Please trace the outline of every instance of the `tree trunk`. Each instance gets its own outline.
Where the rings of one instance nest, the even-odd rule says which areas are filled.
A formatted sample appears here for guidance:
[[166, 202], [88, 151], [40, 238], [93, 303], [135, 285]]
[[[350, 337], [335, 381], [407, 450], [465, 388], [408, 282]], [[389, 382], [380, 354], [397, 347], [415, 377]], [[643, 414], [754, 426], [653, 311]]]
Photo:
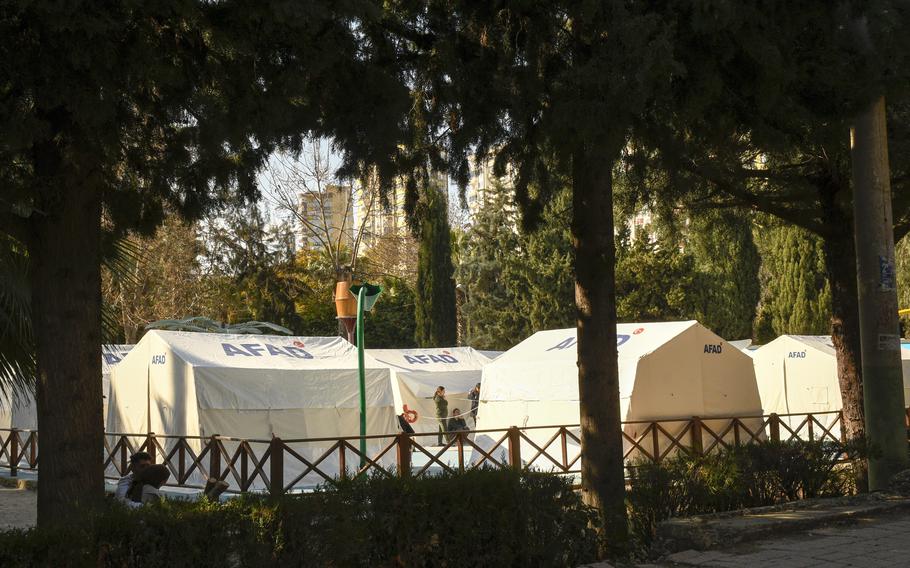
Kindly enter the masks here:
[[836, 186], [833, 181], [827, 187], [819, 192], [823, 226], [831, 228], [823, 237], [826, 274], [832, 293], [832, 341], [835, 347], [843, 406], [846, 434], [849, 439], [865, 437], [859, 327], [857, 276], [855, 244], [852, 236], [853, 218], [838, 203], [836, 197], [847, 193], [845, 189]]
[[35, 149], [36, 174], [44, 186], [39, 189], [38, 207], [43, 213], [33, 216], [29, 247], [30, 254], [33, 321], [38, 367], [36, 394], [40, 443], [40, 489], [38, 493], [38, 525], [43, 526], [77, 522], [84, 518], [82, 511], [101, 503], [103, 495], [103, 432], [100, 346], [101, 342], [100, 242], [101, 195], [97, 169], [70, 167], [80, 159], [72, 154], [81, 150], [74, 144], [68, 147], [48, 141]]
[[600, 554], [625, 548], [628, 538], [624, 488], [624, 475], [617, 354], [615, 290], [614, 273], [615, 257], [612, 203], [611, 154], [605, 151], [595, 152], [585, 148], [577, 148], [573, 155], [573, 214], [572, 231], [576, 273], [577, 342], [582, 456], [581, 464], [583, 500], [602, 514], [603, 526], [603, 547]]
[[861, 439], [865, 437], [861, 367], [860, 340], [859, 336], [856, 271], [854, 247], [848, 232], [845, 239], [839, 236], [824, 240], [825, 257], [827, 275], [832, 295], [832, 341], [836, 351], [838, 375], [843, 405], [845, 433], [848, 439]]
[[[836, 186], [832, 180], [827, 186], [819, 191], [823, 226], [831, 228], [823, 237], [826, 275], [831, 291], [832, 304], [831, 335], [836, 354], [838, 378], [842, 400], [843, 426], [847, 440], [864, 440], [866, 436], [862, 379], [856, 259], [852, 217], [838, 203], [837, 197], [846, 194], [846, 190]], [[864, 491], [867, 485], [865, 469], [857, 472], [858, 487]]]

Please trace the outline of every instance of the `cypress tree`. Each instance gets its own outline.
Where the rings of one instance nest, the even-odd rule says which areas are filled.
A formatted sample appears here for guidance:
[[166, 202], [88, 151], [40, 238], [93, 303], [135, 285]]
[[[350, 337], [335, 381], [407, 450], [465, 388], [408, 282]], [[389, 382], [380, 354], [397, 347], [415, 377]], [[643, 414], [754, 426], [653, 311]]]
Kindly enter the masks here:
[[827, 334], [830, 329], [831, 305], [831, 290], [826, 278], [823, 246], [820, 239], [804, 230], [793, 226], [781, 226], [765, 230], [758, 241], [762, 257], [761, 277], [763, 290], [758, 320], [756, 327], [756, 339], [763, 343], [783, 334], [805, 334], [812, 335]]
[[454, 273], [451, 246], [451, 232], [448, 219], [447, 202], [442, 189], [430, 187], [422, 196], [423, 200], [419, 207], [419, 244], [417, 286], [415, 301], [415, 339], [419, 347], [437, 347], [454, 346], [457, 341], [457, 330]]
[[750, 338], [760, 295], [759, 273], [760, 259], [752, 234], [751, 217], [730, 211], [724, 211], [695, 217], [690, 225], [686, 247], [692, 255], [701, 283], [698, 311], [700, 321], [720, 336], [731, 339]]

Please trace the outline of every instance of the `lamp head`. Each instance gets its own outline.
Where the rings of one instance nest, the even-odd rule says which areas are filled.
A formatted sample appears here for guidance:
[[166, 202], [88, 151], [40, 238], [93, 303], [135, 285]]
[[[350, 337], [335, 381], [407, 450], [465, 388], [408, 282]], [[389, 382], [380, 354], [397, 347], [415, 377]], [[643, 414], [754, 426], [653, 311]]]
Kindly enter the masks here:
[[383, 289], [381, 286], [367, 283], [357, 285], [352, 285], [350, 288], [350, 293], [354, 298], [358, 298], [361, 288], [364, 292], [363, 311], [370, 311], [378, 298]]

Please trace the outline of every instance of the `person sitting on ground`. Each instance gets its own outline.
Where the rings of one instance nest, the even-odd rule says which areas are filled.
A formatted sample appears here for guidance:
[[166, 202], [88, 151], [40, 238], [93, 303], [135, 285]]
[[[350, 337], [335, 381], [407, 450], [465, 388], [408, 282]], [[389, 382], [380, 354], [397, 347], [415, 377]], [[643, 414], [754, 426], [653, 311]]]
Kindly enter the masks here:
[[127, 499], [133, 503], [144, 505], [151, 502], [155, 502], [161, 500], [160, 488], [167, 481], [170, 476], [170, 472], [166, 466], [158, 464], [153, 464], [148, 466], [133, 475], [133, 482], [126, 495]]
[[152, 459], [150, 454], [146, 452], [137, 452], [130, 456], [130, 464], [128, 469], [128, 473], [119, 479], [117, 485], [114, 495], [116, 499], [130, 507], [139, 507], [142, 503], [135, 503], [128, 498], [127, 494], [132, 486], [135, 476], [142, 471], [153, 464]]
[[449, 432], [469, 431], [465, 420], [460, 414], [460, 410], [457, 408], [455, 408], [451, 417], [448, 422], [449, 426]]

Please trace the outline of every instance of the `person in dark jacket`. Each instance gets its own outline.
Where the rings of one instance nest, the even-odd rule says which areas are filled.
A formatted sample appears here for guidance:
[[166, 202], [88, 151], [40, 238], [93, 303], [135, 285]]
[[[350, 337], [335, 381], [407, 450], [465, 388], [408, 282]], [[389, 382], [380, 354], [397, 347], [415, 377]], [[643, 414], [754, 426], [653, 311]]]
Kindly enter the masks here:
[[170, 476], [170, 472], [165, 465], [153, 464], [146, 467], [134, 474], [131, 486], [127, 492], [126, 497], [134, 503], [138, 503], [145, 504], [150, 502], [157, 501], [161, 498], [159, 489], [167, 481]]
[[471, 403], [471, 410], [470, 414], [473, 419], [475, 430], [477, 426], [477, 415], [479, 403], [480, 390], [481, 384], [477, 383], [475, 387], [471, 390], [468, 396]]
[[435, 413], [439, 426], [438, 445], [443, 445], [443, 436], [448, 432], [448, 402], [445, 395], [445, 386], [439, 386], [436, 391], [433, 397], [435, 405]]
[[449, 432], [469, 431], [465, 420], [460, 414], [460, 409], [455, 408], [450, 419], [449, 418], [448, 424]]

